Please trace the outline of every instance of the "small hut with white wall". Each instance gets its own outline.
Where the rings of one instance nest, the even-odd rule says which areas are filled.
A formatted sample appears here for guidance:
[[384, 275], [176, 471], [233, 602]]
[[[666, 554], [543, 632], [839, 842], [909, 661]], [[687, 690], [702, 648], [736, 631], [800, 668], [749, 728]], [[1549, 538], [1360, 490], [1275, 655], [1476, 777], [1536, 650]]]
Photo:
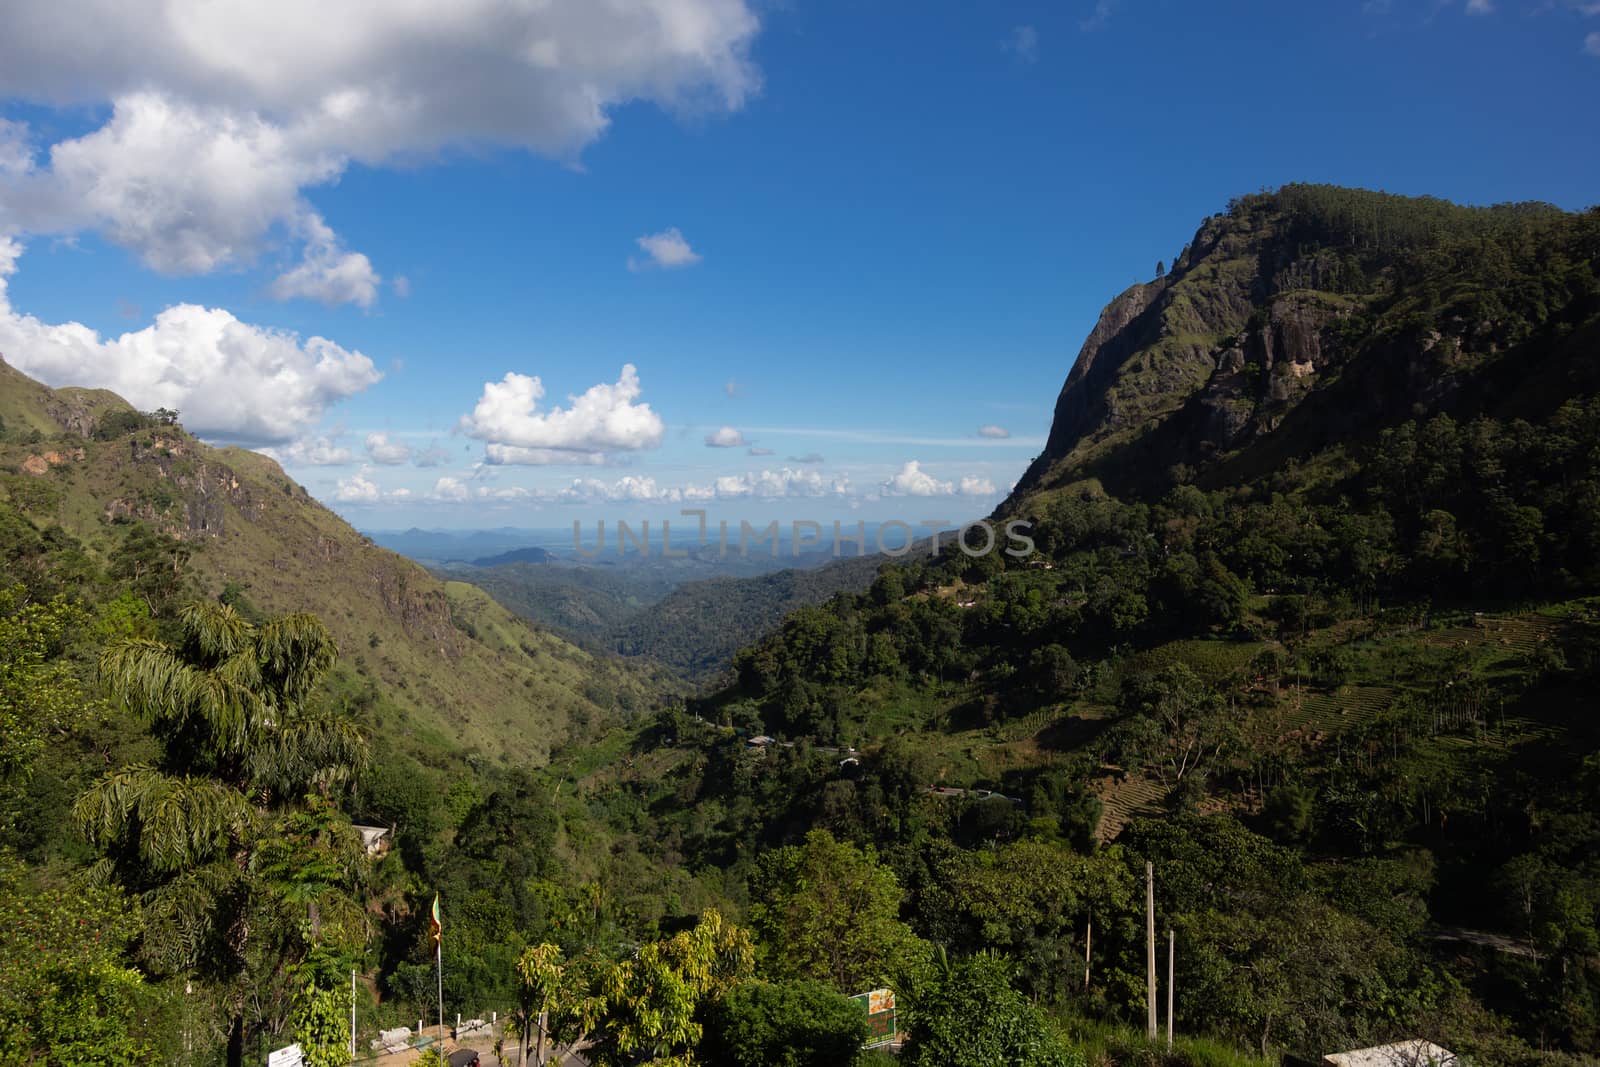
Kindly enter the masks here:
[[1463, 1061], [1453, 1053], [1429, 1041], [1416, 1039], [1398, 1043], [1327, 1055], [1322, 1060], [1324, 1067], [1463, 1067]]

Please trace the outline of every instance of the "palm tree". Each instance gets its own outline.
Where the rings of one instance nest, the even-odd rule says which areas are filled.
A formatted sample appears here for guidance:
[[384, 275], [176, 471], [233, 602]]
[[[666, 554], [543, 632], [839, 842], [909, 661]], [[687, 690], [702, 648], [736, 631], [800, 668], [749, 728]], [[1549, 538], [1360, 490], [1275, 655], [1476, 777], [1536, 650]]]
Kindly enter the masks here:
[[336, 890], [337, 873], [319, 868], [314, 878], [289, 879], [261, 850], [270, 842], [278, 855], [307, 794], [324, 798], [365, 764], [366, 742], [351, 721], [312, 708], [310, 697], [337, 655], [329, 632], [311, 615], [295, 613], [255, 627], [227, 605], [197, 602], [180, 612], [184, 640], [176, 647], [140, 638], [115, 642], [103, 651], [98, 668], [105, 689], [146, 723], [161, 748], [158, 758], [105, 774], [78, 799], [73, 814], [80, 831], [103, 854], [97, 871], [143, 896], [146, 923], [141, 952], [153, 970], [198, 974], [234, 989], [228, 1062], [242, 1064], [245, 998], [286, 971], [307, 946], [295, 937], [285, 909], [305, 907], [310, 920], [301, 940], [316, 941], [319, 897]]

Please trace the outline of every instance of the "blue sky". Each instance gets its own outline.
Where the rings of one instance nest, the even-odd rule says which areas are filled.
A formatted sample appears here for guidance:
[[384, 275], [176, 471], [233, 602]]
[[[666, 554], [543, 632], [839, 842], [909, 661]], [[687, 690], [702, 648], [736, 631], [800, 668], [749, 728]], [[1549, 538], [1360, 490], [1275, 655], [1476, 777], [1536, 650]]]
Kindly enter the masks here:
[[310, 0], [265, 5], [176, 2], [153, 14], [85, 18], [89, 4], [25, 2], [0, 16], [0, 353], [48, 382], [113, 386], [144, 406], [176, 406], [205, 437], [270, 449], [311, 491], [362, 528], [556, 526], [603, 517], [670, 517], [693, 505], [730, 518], [965, 518], [989, 511], [1042, 446], [1056, 394], [1101, 306], [1176, 252], [1231, 196], [1292, 181], [1337, 182], [1478, 203], [1540, 198], [1574, 210], [1593, 204], [1600, 165], [1600, 0], [1194, 3], [1133, 0], [1015, 4], [676, 0], [598, 7], [562, 0], [532, 16], [491, 0], [400, 18], [363, 2], [330, 23]]

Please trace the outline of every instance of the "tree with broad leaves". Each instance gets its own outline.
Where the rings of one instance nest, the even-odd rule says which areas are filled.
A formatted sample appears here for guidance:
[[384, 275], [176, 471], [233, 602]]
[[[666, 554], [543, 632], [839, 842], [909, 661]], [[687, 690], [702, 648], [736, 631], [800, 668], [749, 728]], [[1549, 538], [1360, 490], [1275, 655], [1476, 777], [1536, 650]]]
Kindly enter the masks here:
[[[322, 937], [319, 907], [349, 914], [346, 890], [359, 871], [360, 852], [349, 848], [348, 823], [326, 811], [306, 824], [307, 794], [326, 795], [349, 779], [366, 761], [366, 742], [352, 722], [316, 708], [310, 697], [337, 655], [333, 639], [319, 621], [307, 614], [289, 615], [255, 627], [227, 605], [196, 603], [180, 611], [183, 641], [176, 647], [137, 637], [114, 642], [103, 651], [98, 670], [104, 689], [145, 721], [160, 747], [158, 757], [105, 774], [79, 798], [72, 813], [81, 832], [102, 854], [96, 874], [144, 898], [143, 960], [156, 973], [193, 974], [231, 990], [229, 1064], [242, 1064], [246, 1002], [286, 1003], [288, 970]], [[315, 856], [314, 877], [274, 878], [286, 842]]]

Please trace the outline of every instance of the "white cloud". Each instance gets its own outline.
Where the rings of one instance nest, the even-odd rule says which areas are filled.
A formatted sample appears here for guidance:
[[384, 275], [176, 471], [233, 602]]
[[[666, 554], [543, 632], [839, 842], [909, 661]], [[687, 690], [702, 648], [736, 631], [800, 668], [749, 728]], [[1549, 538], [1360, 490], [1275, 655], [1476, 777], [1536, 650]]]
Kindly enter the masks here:
[[954, 483], [940, 480], [921, 470], [919, 461], [912, 460], [906, 462], [902, 470], [880, 485], [879, 492], [885, 496], [913, 496], [924, 497], [953, 495], [956, 491]]
[[746, 442], [741, 432], [729, 426], [722, 426], [718, 430], [704, 438], [705, 446], [717, 448], [732, 448], [745, 446]]
[[410, 461], [412, 454], [411, 448], [402, 442], [391, 440], [386, 433], [376, 432], [367, 435], [364, 444], [367, 454], [372, 462], [383, 465], [400, 465]]
[[44, 234], [94, 230], [133, 251], [158, 271], [189, 273], [251, 263], [281, 232], [307, 247], [307, 262], [278, 280], [279, 294], [362, 302], [377, 274], [347, 253], [316, 246], [304, 190], [335, 181], [353, 162], [371, 166], [429, 158], [448, 146], [501, 145], [571, 161], [606, 130], [612, 109], [640, 99], [680, 112], [736, 111], [760, 86], [748, 52], [760, 25], [746, 0], [541, 0], [461, 0], [446, 4], [281, 0], [270, 5], [182, 0], [153, 4], [58, 0], [52, 4], [0, 4], [0, 95], [60, 107], [110, 107], [104, 127], [60, 142], [19, 166], [12, 147], [0, 152], [0, 229]]
[[602, 501], [611, 502], [676, 501], [682, 498], [680, 490], [659, 487], [654, 479], [647, 477], [625, 476], [614, 483], [606, 483], [597, 479], [575, 479], [571, 485], [558, 494], [558, 499], [570, 502], [587, 502]]
[[1001, 440], [1010, 438], [1011, 434], [1007, 429], [1001, 426], [993, 424], [986, 424], [978, 428], [977, 432], [979, 436], [984, 438]]
[[533, 499], [536, 495], [533, 490], [522, 487], [500, 487], [480, 486], [476, 491], [476, 495], [480, 499], [503, 502]]
[[354, 455], [349, 449], [339, 445], [335, 437], [327, 435], [316, 435], [295, 440], [284, 446], [260, 450], [283, 465], [328, 466], [346, 465], [354, 462]]
[[415, 466], [421, 468], [437, 467], [447, 462], [451, 456], [451, 451], [435, 443], [431, 443], [428, 448], [414, 451], [412, 455], [412, 461]]
[[532, 448], [491, 443], [485, 446], [485, 461], [491, 465], [555, 466], [563, 465], [604, 466], [608, 461], [607, 454], [599, 452], [580, 452], [555, 449]]
[[790, 462], [802, 464], [821, 464], [825, 462], [825, 458], [821, 454], [814, 452], [801, 455], [788, 457]]
[[591, 478], [575, 479], [570, 486], [556, 495], [558, 499], [569, 503], [616, 502], [660, 502], [669, 503], [700, 502], [716, 499], [763, 499], [806, 498], [849, 494], [849, 480], [843, 476], [830, 479], [814, 471], [797, 471], [785, 468], [777, 471], [768, 470], [715, 477], [710, 485], [662, 486], [650, 477], [625, 476], [611, 483]]
[[1031, 64], [1038, 60], [1038, 34], [1036, 28], [1030, 25], [1020, 25], [1013, 28], [1010, 36], [1004, 44], [1005, 49], [1015, 55], [1021, 63]]
[[1094, 7], [1092, 14], [1081, 23], [1081, 28], [1086, 31], [1092, 31], [1103, 29], [1109, 22], [1120, 0], [1097, 0]]
[[657, 447], [664, 433], [664, 422], [644, 403], [635, 403], [642, 392], [636, 367], [626, 363], [616, 384], [597, 384], [580, 395], [569, 397], [570, 406], [541, 412], [537, 409], [546, 392], [540, 378], [509, 372], [500, 383], [488, 382], [472, 413], [461, 418], [459, 428], [469, 436], [486, 442], [486, 459], [492, 464], [592, 464], [604, 462], [606, 454]]
[[734, 379], [729, 379], [724, 386], [724, 391], [727, 397], [732, 398], [736, 398], [742, 395], [742, 386]]
[[775, 455], [775, 450], [763, 447], [752, 446], [747, 449], [747, 455], [754, 457], [765, 457]]
[[469, 494], [467, 486], [458, 479], [450, 476], [443, 476], [438, 479], [430, 495], [433, 499], [449, 502], [460, 502], [466, 500]]
[[373, 503], [380, 499], [381, 494], [378, 486], [366, 477], [364, 470], [348, 479], [338, 479], [335, 495], [337, 501], [349, 503]]
[[274, 298], [284, 300], [300, 297], [315, 300], [330, 306], [351, 302], [368, 309], [375, 303], [382, 280], [365, 254], [345, 251], [337, 237], [317, 215], [306, 217], [305, 224], [309, 234], [302, 263], [276, 278], [269, 291]]
[[848, 478], [827, 479], [819, 471], [784, 468], [778, 471], [764, 470], [760, 472], [718, 477], [713, 484], [717, 497], [740, 498], [753, 496], [765, 499], [778, 499], [790, 497], [818, 497], [831, 494], [846, 494], [849, 490]]
[[1493, 13], [1495, 8], [1492, 0], [1467, 0], [1466, 11], [1467, 15], [1488, 15]]
[[996, 494], [996, 487], [990, 479], [976, 476], [965, 476], [960, 481], [958, 490], [961, 495], [978, 496], [987, 496]]
[[81, 323], [49, 324], [14, 310], [9, 303], [6, 278], [14, 272], [23, 248], [15, 239], [0, 237], [0, 351], [14, 366], [52, 386], [73, 385], [109, 388], [143, 410], [165, 407], [180, 410], [185, 425], [200, 436], [264, 444], [293, 442], [319, 423], [330, 406], [373, 385], [382, 377], [368, 357], [319, 336], [307, 338], [242, 322], [227, 311], [183, 303], [165, 309], [146, 328], [108, 339]]
[[1584, 51], [1587, 55], [1600, 57], [1600, 32], [1594, 32], [1586, 35], [1584, 46]]
[[638, 237], [635, 242], [646, 254], [648, 258], [643, 260], [632, 257], [628, 260], [629, 269], [636, 271], [652, 267], [670, 269], [690, 266], [701, 261], [702, 257], [694, 251], [682, 234], [675, 226], [659, 233]]

